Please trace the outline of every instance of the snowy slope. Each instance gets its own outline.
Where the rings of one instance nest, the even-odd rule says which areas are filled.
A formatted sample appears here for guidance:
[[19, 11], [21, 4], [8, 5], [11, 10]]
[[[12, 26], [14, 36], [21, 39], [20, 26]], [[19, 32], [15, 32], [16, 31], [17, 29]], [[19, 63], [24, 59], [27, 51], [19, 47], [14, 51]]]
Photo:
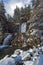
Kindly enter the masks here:
[[15, 60], [12, 58], [7, 56], [1, 60], [0, 61], [0, 65], [15, 65]]
[[[37, 56], [37, 50], [36, 53], [35, 52], [31, 60], [25, 60], [26, 57], [29, 57], [31, 55], [27, 51], [22, 52], [22, 54], [21, 53], [19, 57], [18, 58], [16, 57], [16, 59], [19, 59], [19, 57], [21, 57], [25, 65], [43, 65], [43, 54], [39, 54], [39, 56]], [[15, 60], [15, 57], [10, 56], [9, 58], [8, 55], [3, 58], [2, 60], [0, 60], [0, 65], [17, 65], [15, 63], [16, 60]], [[15, 54], [13, 54], [14, 56]], [[35, 59], [33, 60], [33, 59]], [[25, 61], [24, 60], [25, 60]]]

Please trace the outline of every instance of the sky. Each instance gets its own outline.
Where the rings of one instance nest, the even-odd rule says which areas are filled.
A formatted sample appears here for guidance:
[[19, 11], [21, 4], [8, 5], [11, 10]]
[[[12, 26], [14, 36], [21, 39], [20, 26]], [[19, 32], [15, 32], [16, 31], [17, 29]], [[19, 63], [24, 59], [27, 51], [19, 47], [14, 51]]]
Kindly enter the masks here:
[[5, 7], [7, 14], [8, 14], [12, 16], [13, 16], [14, 10], [16, 7], [17, 5], [19, 8], [24, 7], [25, 3], [27, 6], [29, 4], [31, 0], [3, 0]]

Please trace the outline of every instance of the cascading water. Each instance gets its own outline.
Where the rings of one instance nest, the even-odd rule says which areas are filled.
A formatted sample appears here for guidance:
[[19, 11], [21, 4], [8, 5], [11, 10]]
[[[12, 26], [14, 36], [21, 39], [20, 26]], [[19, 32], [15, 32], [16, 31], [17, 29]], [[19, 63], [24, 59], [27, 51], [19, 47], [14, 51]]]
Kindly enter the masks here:
[[3, 44], [4, 45], [8, 45], [8, 44], [12, 39], [12, 34], [10, 34], [4, 39]]
[[[3, 44], [4, 45], [0, 45], [0, 54], [4, 54], [4, 52], [2, 52], [6, 49], [12, 49], [12, 45], [9, 45], [10, 42], [13, 38], [12, 34], [10, 34], [4, 39]], [[8, 52], [8, 51], [7, 50], [7, 52]]]
[[0, 50], [3, 49], [7, 48], [11, 48], [12, 46], [13, 45], [9, 45], [9, 43], [13, 38], [12, 34], [10, 34], [4, 39], [3, 44], [4, 45], [0, 45]]

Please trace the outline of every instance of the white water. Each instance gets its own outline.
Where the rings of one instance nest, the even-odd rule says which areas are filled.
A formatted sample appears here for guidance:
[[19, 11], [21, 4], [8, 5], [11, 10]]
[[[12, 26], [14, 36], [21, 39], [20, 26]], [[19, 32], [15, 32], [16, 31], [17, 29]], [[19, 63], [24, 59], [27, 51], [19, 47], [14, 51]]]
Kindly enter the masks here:
[[3, 44], [4, 45], [8, 45], [8, 44], [12, 38], [12, 34], [10, 34], [4, 39]]

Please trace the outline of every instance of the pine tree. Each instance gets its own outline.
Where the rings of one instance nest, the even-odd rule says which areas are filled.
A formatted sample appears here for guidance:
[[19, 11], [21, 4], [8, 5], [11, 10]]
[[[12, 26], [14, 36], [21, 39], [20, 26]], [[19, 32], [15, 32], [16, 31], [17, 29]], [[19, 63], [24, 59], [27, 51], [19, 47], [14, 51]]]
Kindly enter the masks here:
[[5, 15], [5, 10], [3, 0], [1, 0], [0, 3], [0, 13], [1, 15]]
[[25, 11], [26, 18], [28, 20], [29, 20], [31, 15], [31, 8], [29, 4], [27, 8], [26, 6], [25, 8], [26, 13]]
[[5, 11], [3, 0], [1, 0], [0, 3], [0, 18], [2, 26], [3, 32], [4, 33], [8, 31], [7, 18], [6, 20]]
[[30, 5], [26, 6], [26, 4], [24, 9], [22, 6], [21, 11], [21, 17], [22, 17], [27, 20], [29, 20], [31, 13], [30, 14], [31, 10]]
[[25, 16], [24, 8], [22, 6], [21, 9], [21, 13], [20, 11], [21, 17]]
[[15, 22], [18, 22], [16, 23], [20, 22], [20, 11], [18, 7], [16, 5], [16, 9], [14, 10], [14, 14], [13, 19], [14, 17]]
[[32, 0], [32, 5], [35, 9], [40, 3], [40, 0]]

